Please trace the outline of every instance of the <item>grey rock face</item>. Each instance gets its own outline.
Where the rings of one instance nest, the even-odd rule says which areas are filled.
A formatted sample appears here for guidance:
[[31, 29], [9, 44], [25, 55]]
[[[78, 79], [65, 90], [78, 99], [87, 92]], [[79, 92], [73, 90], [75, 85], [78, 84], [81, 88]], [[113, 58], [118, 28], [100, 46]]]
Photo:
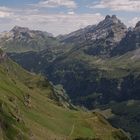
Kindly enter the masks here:
[[140, 20], [136, 25], [134, 30], [140, 32]]
[[108, 37], [111, 32], [113, 35], [112, 39], [115, 41], [120, 41], [125, 35], [127, 31], [127, 28], [115, 15], [111, 16], [107, 15], [103, 21], [102, 21], [97, 25], [87, 26], [86, 28], [82, 29], [79, 30], [64, 36], [61, 39], [62, 41], [67, 42], [75, 41], [80, 42], [79, 39], [84, 38], [84, 40], [82, 41], [89, 40], [94, 40], [103, 38]]
[[29, 30], [29, 29], [25, 27], [16, 26], [10, 31], [13, 32], [18, 32], [16, 31], [21, 32], [28, 32]]
[[105, 38], [109, 36], [111, 32], [113, 36], [112, 37], [113, 40], [116, 41], [120, 41], [122, 38], [123, 37], [125, 36], [127, 29], [127, 27], [118, 19], [117, 18], [114, 14], [112, 17], [108, 16], [106, 16], [105, 20], [101, 21], [95, 28], [93, 33], [91, 34], [92, 38], [92, 40], [100, 39], [101, 38]]
[[7, 58], [6, 52], [5, 54], [4, 52], [0, 50], [0, 63], [5, 61]]
[[121, 55], [126, 53], [140, 48], [140, 22], [138, 22], [135, 27], [134, 29], [128, 30], [128, 31], [125, 37], [123, 38], [122, 39], [118, 45], [112, 50], [112, 56], [117, 55]]
[[87, 35], [92, 31], [93, 31], [96, 26], [97, 25], [92, 25], [91, 27], [90, 25], [85, 28], [80, 29], [69, 34], [60, 36], [57, 38], [63, 42], [72, 43], [76, 43], [74, 42], [80, 43], [87, 40]]
[[64, 36], [60, 38], [61, 41], [67, 43], [71, 43], [75, 44], [75, 47], [81, 45], [85, 50], [85, 52], [91, 55], [98, 55], [109, 56], [112, 49], [116, 47], [122, 39], [123, 38], [125, 37], [128, 30], [126, 26], [114, 15], [111, 16], [107, 15], [104, 20], [99, 23], [99, 24], [86, 27], [87, 28], [81, 29], [79, 30]]

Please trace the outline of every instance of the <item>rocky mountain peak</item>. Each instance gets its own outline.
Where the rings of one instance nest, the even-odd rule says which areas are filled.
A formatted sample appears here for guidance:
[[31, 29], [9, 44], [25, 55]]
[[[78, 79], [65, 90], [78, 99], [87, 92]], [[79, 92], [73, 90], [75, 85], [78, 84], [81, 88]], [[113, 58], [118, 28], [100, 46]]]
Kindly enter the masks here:
[[[99, 55], [106, 56], [108, 57], [113, 48], [115, 48], [119, 43], [126, 35], [128, 31], [128, 30], [124, 23], [122, 23], [120, 19], [115, 15], [109, 16], [111, 15], [107, 15], [104, 20], [103, 20], [96, 25], [87, 26], [86, 28], [81, 29], [74, 32], [61, 37], [60, 40], [65, 43], [72, 43], [77, 45], [78, 44], [84, 47], [85, 47], [85, 53], [92, 55]], [[87, 45], [82, 45], [85, 44]]]
[[113, 23], [121, 23], [121, 22], [117, 17], [116, 15], [112, 15], [111, 20], [112, 18]]
[[140, 21], [138, 22], [137, 23], [135, 27], [135, 31], [139, 31], [140, 33]]
[[34, 38], [35, 36], [39, 37], [43, 37], [48, 36], [48, 37], [52, 37], [54, 36], [50, 33], [44, 31], [36, 30], [31, 30], [27, 27], [14, 26], [10, 32], [9, 33], [13, 35], [15, 37], [20, 38], [25, 37], [30, 38]]
[[117, 19], [117, 16], [116, 15], [112, 15], [113, 20], [114, 19]]
[[29, 28], [26, 27], [14, 26], [12, 30], [10, 31], [17, 32], [25, 32], [29, 31]]
[[108, 14], [105, 18], [105, 20], [107, 20], [111, 18], [110, 14], [109, 16]]
[[137, 21], [136, 27], [140, 27], [140, 20], [138, 23]]
[[111, 15], [113, 16], [108, 15], [105, 17], [105, 21], [109, 21], [108, 20], [113, 22], [117, 22], [116, 23], [121, 21], [116, 17], [118, 16], [114, 15]]
[[116, 16], [117, 15], [113, 15], [111, 16], [107, 15], [104, 20], [99, 23], [94, 29], [93, 35], [93, 39], [98, 39], [102, 38], [111, 37], [112, 39], [112, 40], [116, 41], [120, 41], [124, 36], [126, 34], [127, 28]]
[[66, 35], [60, 38], [62, 42], [73, 43], [79, 44], [77, 43], [84, 44], [84, 43], [89, 44], [87, 43], [91, 44], [91, 42], [93, 43], [99, 40], [105, 40], [105, 42], [108, 42], [107, 48], [111, 46], [114, 46], [120, 42], [125, 36], [128, 30], [126, 26], [122, 23], [120, 19], [118, 19], [116, 15], [111, 15], [113, 16], [107, 15], [104, 20], [100, 22], [96, 25], [88, 26], [87, 27], [76, 31], [72, 33]]
[[99, 23], [98, 25], [103, 26], [104, 25], [106, 27], [111, 26], [115, 24], [121, 24], [119, 25], [126, 26], [121, 22], [122, 21], [118, 19], [116, 15], [111, 15], [113, 16], [107, 15], [104, 20]]

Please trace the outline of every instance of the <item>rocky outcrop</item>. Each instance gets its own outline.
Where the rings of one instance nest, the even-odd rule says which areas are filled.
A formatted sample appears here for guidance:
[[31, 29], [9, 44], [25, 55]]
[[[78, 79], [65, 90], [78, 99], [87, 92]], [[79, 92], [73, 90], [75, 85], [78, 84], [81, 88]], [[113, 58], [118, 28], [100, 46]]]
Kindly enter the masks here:
[[122, 38], [122, 39], [118, 45], [117, 44], [116, 48], [113, 49], [111, 53], [112, 56], [121, 55], [131, 51], [136, 50], [140, 48], [140, 22], [138, 22], [133, 30], [129, 30], [124, 38]]
[[6, 52], [5, 54], [1, 49], [0, 51], [0, 63], [5, 61], [7, 58]]
[[140, 33], [140, 21], [136, 24], [135, 29], [135, 31], [139, 31]]

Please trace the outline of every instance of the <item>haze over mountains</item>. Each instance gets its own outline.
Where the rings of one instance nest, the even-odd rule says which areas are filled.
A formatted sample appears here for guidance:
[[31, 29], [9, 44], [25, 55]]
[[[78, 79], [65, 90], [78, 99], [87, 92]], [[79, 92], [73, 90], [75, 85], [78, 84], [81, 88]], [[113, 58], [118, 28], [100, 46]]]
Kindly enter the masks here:
[[[9, 32], [4, 33], [0, 35], [0, 45], [2, 49], [8, 53], [9, 57], [28, 70], [38, 74], [40, 73], [45, 76], [55, 85], [61, 85], [66, 91], [72, 103], [76, 105], [85, 107], [91, 110], [96, 109], [102, 114], [111, 122], [113, 126], [123, 129], [130, 134], [133, 140], [140, 140], [140, 123], [139, 119], [140, 107], [140, 58], [140, 23], [139, 21], [133, 29], [128, 28], [114, 15], [111, 16], [107, 15], [103, 21], [96, 25], [88, 26], [84, 28], [66, 35], [61, 35], [55, 38], [50, 33], [38, 31], [32, 31], [27, 28], [21, 27], [15, 27]], [[125, 139], [120, 137], [118, 140]]]

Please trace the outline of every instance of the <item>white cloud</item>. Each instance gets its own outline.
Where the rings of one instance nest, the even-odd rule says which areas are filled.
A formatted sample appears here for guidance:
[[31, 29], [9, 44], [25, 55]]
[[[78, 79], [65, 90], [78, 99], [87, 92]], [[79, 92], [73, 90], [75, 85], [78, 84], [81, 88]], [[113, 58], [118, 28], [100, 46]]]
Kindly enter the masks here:
[[70, 11], [67, 13], [62, 13], [54, 14], [42, 13], [39, 10], [35, 9], [32, 10], [28, 8], [26, 9], [10, 9], [5, 7], [1, 8], [0, 6], [0, 31], [7, 30], [9, 30], [14, 27], [13, 26], [17, 25], [20, 26], [28, 27], [32, 29], [36, 29], [50, 32], [54, 34], [54, 35], [63, 34], [69, 33], [80, 28], [82, 28], [88, 25], [96, 24], [101, 20], [104, 18], [100, 13], [90, 14], [76, 14], [71, 8]]
[[76, 8], [77, 6], [76, 2], [73, 0], [43, 0], [45, 1], [41, 1], [37, 4], [34, 5], [37, 7], [50, 7], [51, 8], [63, 6], [69, 8]]
[[26, 26], [32, 29], [36, 29], [43, 30], [53, 33], [54, 35], [63, 34], [69, 33], [80, 28], [82, 28], [88, 25], [96, 24], [97, 23], [101, 20], [103, 19], [103, 17], [102, 15], [98, 13], [94, 14], [76, 14], [72, 13], [74, 14], [37, 14], [28, 16], [28, 15], [21, 16], [15, 15], [13, 21], [13, 17], [11, 20], [12, 20], [12, 24], [9, 25], [13, 25]]
[[69, 11], [68, 14], [70, 15], [74, 15], [76, 13], [73, 11]]
[[0, 18], [9, 17], [11, 14], [12, 13], [0, 11]]
[[124, 11], [139, 12], [140, 10], [140, 0], [102, 0], [98, 3], [92, 3], [94, 4], [88, 7], [93, 8], [108, 8], [114, 11]]
[[140, 17], [135, 17], [127, 23], [129, 24], [127, 25], [134, 27], [135, 27], [137, 22], [140, 21]]
[[0, 6], [0, 10], [5, 11], [10, 11], [11, 9], [7, 7], [3, 6]]
[[13, 13], [14, 12], [10, 11], [10, 9], [6, 7], [1, 7], [0, 5], [0, 18], [3, 18], [11, 16]]

